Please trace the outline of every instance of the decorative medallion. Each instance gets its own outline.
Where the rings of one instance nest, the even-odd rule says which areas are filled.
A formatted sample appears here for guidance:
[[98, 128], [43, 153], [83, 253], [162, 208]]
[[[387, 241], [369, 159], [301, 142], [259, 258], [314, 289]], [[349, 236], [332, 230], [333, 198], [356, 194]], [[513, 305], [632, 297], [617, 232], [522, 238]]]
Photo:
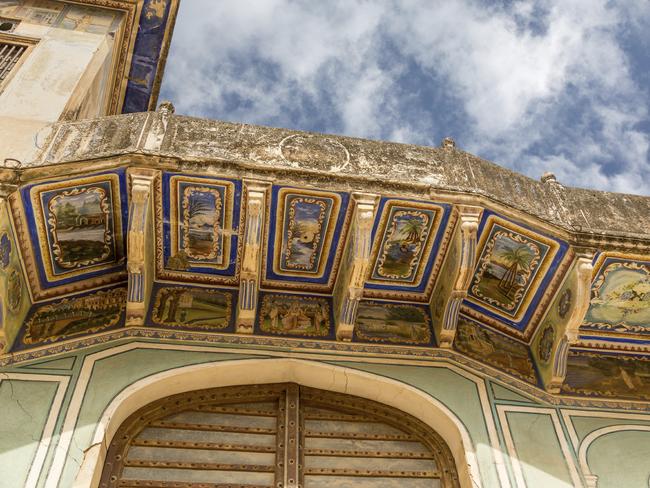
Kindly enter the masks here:
[[589, 327], [601, 330], [610, 330], [616, 332], [627, 332], [650, 333], [650, 262], [627, 261], [613, 258], [605, 258], [593, 283], [591, 303], [582, 327]]
[[279, 145], [281, 154], [284, 160], [291, 163], [306, 163], [312, 166], [316, 165], [332, 172], [338, 172], [343, 170], [349, 165], [350, 159], [350, 154], [343, 144], [337, 140], [319, 135], [301, 134], [293, 134], [282, 140]]
[[151, 315], [151, 321], [156, 325], [215, 331], [222, 330], [230, 326], [232, 317], [233, 305], [233, 293], [216, 289], [181, 287], [164, 287], [157, 290], [155, 301]]
[[12, 248], [11, 241], [7, 233], [3, 233], [0, 237], [0, 269], [6, 269], [9, 264], [11, 255]]
[[431, 322], [427, 307], [405, 304], [397, 304], [377, 302], [362, 301], [359, 306], [355, 330], [356, 339], [364, 341], [396, 343], [422, 345], [429, 345], [432, 339]]
[[570, 309], [572, 304], [572, 292], [570, 288], [566, 288], [562, 293], [559, 300], [557, 307], [558, 307], [558, 314], [560, 318], [565, 318], [565, 317]]
[[544, 278], [559, 247], [557, 242], [501, 219], [492, 216], [488, 219], [480, 241], [482, 248], [474, 276], [470, 285], [469, 296], [483, 306], [509, 319], [519, 320], [526, 311], [526, 307], [537, 291], [536, 286]]
[[22, 299], [22, 285], [19, 272], [17, 270], [13, 269], [9, 271], [7, 278], [6, 300], [8, 308], [11, 312], [17, 312], [20, 307]]
[[324, 298], [304, 296], [279, 294], [264, 294], [261, 303], [260, 309], [258, 314], [259, 330], [264, 333], [278, 335], [288, 335], [310, 337], [328, 337], [331, 333], [331, 310], [329, 301]]
[[126, 288], [116, 288], [111, 290], [95, 292], [81, 297], [67, 298], [59, 302], [39, 307], [27, 321], [23, 343], [27, 345], [36, 343], [57, 341], [82, 334], [92, 334], [116, 326], [123, 320], [126, 301]]
[[509, 373], [532, 383], [537, 383], [533, 364], [526, 346], [503, 335], [486, 328], [461, 316], [458, 322], [458, 328], [454, 344], [457, 349], [469, 356], [501, 369]]
[[540, 341], [538, 345], [538, 354], [541, 360], [545, 362], [548, 362], [550, 358], [555, 338], [555, 332], [553, 326], [547, 326], [543, 331]]

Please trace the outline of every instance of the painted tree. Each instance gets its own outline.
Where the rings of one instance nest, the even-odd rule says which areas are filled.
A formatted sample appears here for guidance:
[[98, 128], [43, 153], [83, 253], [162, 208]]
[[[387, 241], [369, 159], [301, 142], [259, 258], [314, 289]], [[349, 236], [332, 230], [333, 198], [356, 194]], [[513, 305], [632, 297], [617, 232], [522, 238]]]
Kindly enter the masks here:
[[499, 282], [499, 288], [507, 295], [517, 285], [520, 271], [528, 269], [533, 256], [531, 250], [524, 244], [503, 250], [500, 254], [500, 256], [509, 266]]

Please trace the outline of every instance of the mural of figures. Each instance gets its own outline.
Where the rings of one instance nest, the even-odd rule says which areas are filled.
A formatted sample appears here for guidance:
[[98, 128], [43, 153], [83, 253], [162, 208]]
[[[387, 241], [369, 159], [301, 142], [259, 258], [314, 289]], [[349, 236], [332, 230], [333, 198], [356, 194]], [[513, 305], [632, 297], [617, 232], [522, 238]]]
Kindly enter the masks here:
[[533, 383], [537, 383], [537, 379], [532, 361], [526, 346], [503, 335], [492, 331], [460, 316], [458, 323], [458, 328], [454, 344], [458, 350], [470, 356], [502, 369], [516, 376]]
[[436, 212], [429, 210], [411, 209], [403, 207], [393, 206], [390, 211], [380, 250], [373, 274], [374, 279], [383, 279], [410, 282], [414, 280], [417, 269], [431, 232], [431, 229], [436, 217]]
[[330, 334], [331, 323], [329, 302], [325, 299], [292, 295], [277, 295], [265, 294], [262, 299], [258, 320], [261, 331], [268, 333], [284, 335], [294, 335], [314, 337], [324, 337]]
[[152, 322], [157, 325], [163, 325], [177, 327], [183, 327], [206, 330], [221, 330], [227, 328], [231, 323], [233, 297], [232, 293], [214, 289], [179, 287], [164, 287], [157, 291], [155, 302], [151, 316]]
[[585, 319], [585, 325], [601, 329], [611, 329], [623, 331], [644, 332], [650, 332], [650, 263], [611, 260], [605, 262], [592, 286], [592, 297], [590, 307]]
[[215, 189], [203, 187], [184, 187], [182, 210], [183, 217], [182, 222], [183, 231], [181, 235], [181, 247], [189, 257], [196, 259], [212, 259], [220, 263], [222, 260], [220, 227], [222, 200], [220, 192]]
[[432, 337], [428, 310], [424, 307], [412, 305], [391, 304], [376, 302], [362, 302], [359, 306], [355, 330], [356, 338], [364, 341], [412, 344], [430, 344]]
[[593, 353], [588, 351], [572, 351], [569, 355], [568, 361], [567, 378], [561, 390], [565, 393], [592, 396], [605, 396], [626, 399], [643, 399], [650, 400], [650, 359], [633, 356], [617, 356]]
[[549, 252], [549, 245], [525, 235], [495, 224], [491, 229], [482, 251], [470, 289], [470, 294], [479, 300], [494, 307], [500, 311], [512, 316], [516, 314], [527, 294]]
[[116, 325], [123, 319], [125, 309], [126, 293], [125, 287], [111, 290], [97, 292], [82, 297], [66, 299], [56, 303], [43, 306], [37, 309], [27, 322], [25, 335], [23, 339], [23, 344], [31, 344], [41, 342], [49, 342], [60, 339], [64, 339], [76, 335], [94, 333]]
[[50, 244], [50, 253], [55, 274], [74, 269], [115, 261], [116, 257], [115, 244], [115, 229], [113, 223], [113, 189], [110, 181], [99, 181], [91, 185], [83, 185], [39, 192], [48, 232], [47, 239]]

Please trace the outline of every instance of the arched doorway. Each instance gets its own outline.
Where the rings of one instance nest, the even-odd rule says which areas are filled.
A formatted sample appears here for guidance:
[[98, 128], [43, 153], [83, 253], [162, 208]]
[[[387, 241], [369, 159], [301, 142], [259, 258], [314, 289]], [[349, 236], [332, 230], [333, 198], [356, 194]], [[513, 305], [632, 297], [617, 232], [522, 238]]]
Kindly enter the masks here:
[[301, 386], [294, 383], [283, 383], [219, 388], [182, 393], [153, 402], [134, 413], [118, 429], [108, 450], [100, 484], [102, 488], [188, 488], [337, 487], [390, 488], [459, 487], [458, 477], [451, 452], [440, 436], [427, 425], [408, 414], [389, 406], [358, 397]]

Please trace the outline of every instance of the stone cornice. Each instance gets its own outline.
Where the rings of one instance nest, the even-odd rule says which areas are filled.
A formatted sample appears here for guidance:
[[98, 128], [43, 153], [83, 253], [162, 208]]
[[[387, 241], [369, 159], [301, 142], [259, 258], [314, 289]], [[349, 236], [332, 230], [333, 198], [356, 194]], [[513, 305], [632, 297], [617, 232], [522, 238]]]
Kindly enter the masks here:
[[89, 164], [77, 165], [73, 163], [94, 160], [93, 170], [133, 161], [154, 167], [201, 172], [248, 172], [252, 175], [265, 173], [272, 178], [298, 178], [312, 185], [328, 184], [361, 191], [406, 192], [469, 204], [484, 203], [532, 225], [541, 225], [570, 241], [573, 245], [642, 253], [650, 252], [650, 197], [639, 196], [568, 187], [559, 184], [553, 178], [537, 181], [458, 149], [451, 145], [435, 148], [304, 132], [180, 116], [165, 111], [120, 115], [54, 125], [51, 135], [38, 160], [24, 166], [18, 172], [22, 183], [45, 176], [86, 171]]

